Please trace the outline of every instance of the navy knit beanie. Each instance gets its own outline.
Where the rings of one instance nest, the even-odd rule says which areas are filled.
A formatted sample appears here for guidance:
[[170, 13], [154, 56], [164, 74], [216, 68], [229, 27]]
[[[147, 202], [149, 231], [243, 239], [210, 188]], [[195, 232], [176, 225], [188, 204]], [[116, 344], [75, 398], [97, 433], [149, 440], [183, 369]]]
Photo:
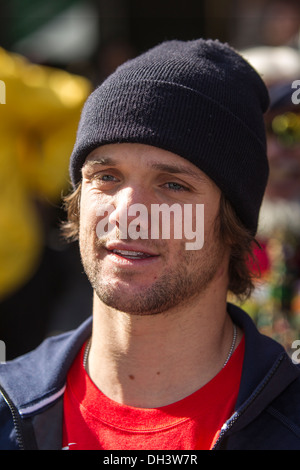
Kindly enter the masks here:
[[213, 180], [231, 203], [241, 221], [252, 234], [256, 234], [259, 211], [268, 177], [268, 170], [263, 113], [268, 109], [269, 97], [265, 85], [254, 69], [231, 47], [216, 40], [199, 39], [192, 41], [166, 41], [143, 54], [124, 63], [91, 94], [84, 106], [70, 163], [70, 174], [74, 187], [81, 179], [81, 168], [87, 156], [93, 149], [105, 144], [127, 142], [148, 144], [170, 151], [192, 162]]

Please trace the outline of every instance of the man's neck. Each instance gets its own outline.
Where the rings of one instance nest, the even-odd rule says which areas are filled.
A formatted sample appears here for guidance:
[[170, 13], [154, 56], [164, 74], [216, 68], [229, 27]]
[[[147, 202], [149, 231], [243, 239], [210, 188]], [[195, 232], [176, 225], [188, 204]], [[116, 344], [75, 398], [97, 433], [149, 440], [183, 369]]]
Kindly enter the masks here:
[[105, 306], [95, 295], [94, 304], [94, 318], [92, 340], [87, 369], [91, 378], [96, 385], [106, 396], [119, 403], [144, 408], [152, 408], [164, 406], [182, 399], [197, 390], [214, 377], [222, 368], [232, 344], [233, 332], [233, 325], [226, 311], [226, 301], [221, 302], [201, 303], [201, 307], [196, 303], [190, 302], [188, 309], [175, 310], [162, 314], [139, 316], [113, 310]]

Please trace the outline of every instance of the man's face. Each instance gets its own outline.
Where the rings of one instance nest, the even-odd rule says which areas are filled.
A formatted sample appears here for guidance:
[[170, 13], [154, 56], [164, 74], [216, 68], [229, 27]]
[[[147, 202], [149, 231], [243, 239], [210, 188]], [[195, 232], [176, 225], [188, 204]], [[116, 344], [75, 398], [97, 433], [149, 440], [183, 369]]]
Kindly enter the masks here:
[[[111, 307], [125, 312], [140, 315], [160, 313], [200, 296], [211, 286], [213, 281], [221, 276], [227, 276], [227, 252], [219, 239], [216, 219], [219, 209], [220, 191], [212, 181], [193, 164], [173, 153], [154, 147], [141, 144], [110, 144], [97, 148], [87, 158], [82, 170], [82, 192], [81, 196], [79, 241], [83, 265], [94, 290], [102, 302]], [[160, 227], [159, 238], [153, 238], [151, 230], [154, 220], [151, 216], [154, 205], [161, 207], [169, 207], [176, 203], [181, 210], [183, 224], [199, 231], [199, 222], [197, 218], [196, 205], [204, 205], [204, 227], [201, 223], [204, 237], [204, 247], [195, 250], [187, 249], [186, 231], [182, 230], [182, 237], [175, 236], [172, 222], [169, 236], [163, 239]], [[145, 219], [136, 216], [140, 213], [129, 212], [136, 204], [143, 205]], [[109, 221], [111, 229], [103, 231], [103, 221]], [[162, 215], [161, 224], [167, 223], [169, 218]], [[192, 213], [184, 212], [187, 206], [192, 207]], [[105, 207], [110, 207], [110, 212], [103, 213]], [[181, 220], [176, 219], [175, 226]], [[102, 231], [98, 232], [101, 224]]]

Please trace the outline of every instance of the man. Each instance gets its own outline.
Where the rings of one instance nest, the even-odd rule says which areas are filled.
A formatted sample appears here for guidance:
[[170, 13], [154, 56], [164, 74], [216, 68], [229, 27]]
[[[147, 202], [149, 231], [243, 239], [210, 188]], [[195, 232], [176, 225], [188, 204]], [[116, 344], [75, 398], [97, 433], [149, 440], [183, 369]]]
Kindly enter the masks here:
[[[167, 41], [119, 67], [88, 99], [83, 110], [70, 165], [74, 193], [66, 198], [69, 218], [64, 231], [69, 238], [78, 238], [84, 267], [94, 291], [93, 317], [76, 331], [46, 340], [37, 350], [1, 367], [1, 448], [50, 449], [300, 449], [300, 435], [298, 405], [299, 371], [279, 344], [259, 334], [249, 317], [237, 307], [226, 303], [228, 290], [239, 296], [248, 295], [253, 286], [248, 263], [268, 173], [263, 116], [268, 104], [268, 93], [258, 74], [231, 48], [216, 41], [202, 39], [189, 42]], [[190, 232], [195, 234], [196, 244], [192, 250]], [[162, 211], [158, 219], [152, 216], [158, 207]], [[178, 226], [192, 229], [177, 234]]]

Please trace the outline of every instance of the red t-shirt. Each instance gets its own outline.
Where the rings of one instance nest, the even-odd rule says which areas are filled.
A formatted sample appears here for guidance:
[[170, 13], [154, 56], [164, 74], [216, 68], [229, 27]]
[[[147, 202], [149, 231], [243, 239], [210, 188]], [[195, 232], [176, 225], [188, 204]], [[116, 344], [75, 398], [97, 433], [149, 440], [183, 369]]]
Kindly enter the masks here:
[[224, 368], [207, 384], [189, 396], [173, 404], [153, 409], [142, 409], [117, 403], [104, 395], [94, 384], [83, 367], [84, 346], [78, 355], [69, 372], [64, 397], [63, 448], [73, 450], [210, 450], [216, 440], [223, 424], [233, 413], [239, 389], [244, 353], [244, 336], [241, 342]]

